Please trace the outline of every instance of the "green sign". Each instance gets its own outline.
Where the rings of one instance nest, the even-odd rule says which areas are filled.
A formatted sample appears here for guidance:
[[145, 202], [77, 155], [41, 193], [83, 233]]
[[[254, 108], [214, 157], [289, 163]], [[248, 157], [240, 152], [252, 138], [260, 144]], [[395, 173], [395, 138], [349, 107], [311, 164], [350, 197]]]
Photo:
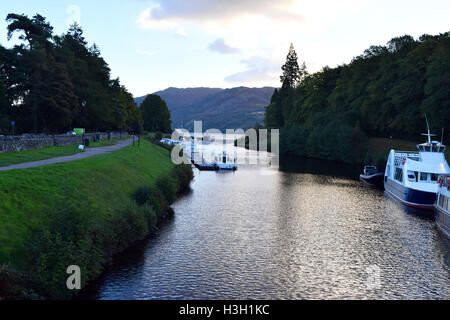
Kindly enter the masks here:
[[74, 133], [78, 135], [83, 135], [85, 133], [85, 129], [83, 128], [76, 128], [72, 131], [76, 132]]

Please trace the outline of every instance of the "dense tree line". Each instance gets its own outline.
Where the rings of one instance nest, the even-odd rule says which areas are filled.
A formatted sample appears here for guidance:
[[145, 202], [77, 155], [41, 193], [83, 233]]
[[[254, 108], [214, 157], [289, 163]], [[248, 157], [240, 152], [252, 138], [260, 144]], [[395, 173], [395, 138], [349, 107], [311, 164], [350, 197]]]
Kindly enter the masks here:
[[110, 68], [101, 55], [97, 45], [89, 46], [83, 35], [82, 29], [75, 23], [66, 33], [59, 36], [53, 34], [53, 28], [39, 13], [31, 18], [25, 15], [9, 14], [6, 19], [8, 23], [7, 32], [9, 41], [17, 32], [21, 43], [9, 49], [0, 46], [0, 133], [9, 133], [11, 128], [11, 120], [16, 122], [16, 132], [54, 133], [65, 132], [75, 127], [81, 127], [90, 130], [129, 130], [142, 124], [140, 112], [131, 95], [118, 79], [111, 79]]
[[153, 132], [169, 133], [172, 131], [172, 127], [171, 114], [166, 103], [160, 96], [155, 94], [152, 94], [147, 96], [140, 106], [143, 120], [144, 122], [144, 128], [146, 131]]
[[[349, 162], [360, 162], [366, 155], [366, 137], [392, 137], [410, 139], [417, 142], [420, 135], [426, 128], [424, 115], [428, 117], [432, 131], [440, 134], [442, 127], [446, 129], [445, 140], [450, 143], [449, 125], [450, 115], [450, 32], [434, 36], [424, 35], [417, 40], [409, 36], [395, 38], [388, 42], [386, 46], [372, 46], [361, 55], [354, 58], [350, 64], [333, 68], [325, 67], [319, 72], [310, 75], [298, 73], [300, 81], [286, 85], [286, 81], [282, 82], [282, 88], [275, 91], [270, 104], [266, 109], [265, 122], [268, 128], [281, 128], [281, 152], [294, 153], [316, 157], [341, 160]], [[282, 71], [286, 72], [285, 67], [292, 64], [290, 60], [291, 52]], [[300, 72], [292, 67], [288, 72]]]

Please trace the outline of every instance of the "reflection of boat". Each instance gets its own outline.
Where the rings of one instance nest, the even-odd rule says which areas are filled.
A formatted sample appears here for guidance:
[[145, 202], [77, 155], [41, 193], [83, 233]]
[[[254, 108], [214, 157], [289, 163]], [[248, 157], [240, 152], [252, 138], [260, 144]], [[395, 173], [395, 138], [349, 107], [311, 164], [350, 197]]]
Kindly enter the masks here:
[[450, 238], [450, 176], [441, 176], [439, 180], [439, 187], [438, 191], [435, 205], [436, 213], [436, 225], [441, 232], [448, 238]]
[[384, 175], [382, 172], [378, 172], [377, 167], [375, 166], [365, 166], [364, 169], [363, 173], [360, 175], [360, 179], [365, 182], [375, 185], [382, 185], [383, 181], [383, 177]]
[[417, 146], [419, 152], [407, 152], [391, 150], [387, 163], [384, 179], [385, 190], [392, 196], [400, 201], [403, 205], [420, 209], [433, 210], [433, 205], [435, 201], [438, 188], [438, 180], [440, 175], [446, 175], [450, 174], [450, 168], [445, 159], [444, 153], [446, 148], [443, 144], [436, 141], [431, 141], [431, 135], [428, 127], [428, 141]]
[[215, 165], [218, 171], [219, 170], [230, 170], [234, 171], [238, 169], [237, 164], [233, 160], [229, 158], [225, 150], [223, 153], [221, 157], [216, 157]]

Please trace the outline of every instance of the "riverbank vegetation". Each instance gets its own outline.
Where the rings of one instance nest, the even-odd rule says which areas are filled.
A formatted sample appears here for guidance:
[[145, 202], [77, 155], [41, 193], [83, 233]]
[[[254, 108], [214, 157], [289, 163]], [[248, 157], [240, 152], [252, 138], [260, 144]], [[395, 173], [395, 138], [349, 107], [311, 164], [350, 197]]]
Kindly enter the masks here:
[[4, 172], [0, 173], [0, 264], [0, 297], [11, 299], [16, 298], [34, 298], [38, 297], [63, 299], [72, 297], [77, 291], [69, 291], [66, 286], [66, 268], [71, 265], [78, 265], [81, 269], [83, 287], [91, 280], [96, 278], [111, 261], [113, 256], [127, 248], [135, 242], [143, 239], [157, 227], [158, 220], [173, 213], [170, 207], [176, 197], [189, 188], [189, 184], [193, 177], [191, 166], [176, 166], [170, 161], [170, 152], [143, 139], [139, 147], [131, 146], [110, 154], [97, 156], [83, 160], [30, 169]]
[[270, 104], [266, 109], [265, 124], [267, 128], [280, 128], [280, 149], [281, 153], [335, 160], [352, 163], [377, 162], [383, 155], [373, 151], [369, 142], [372, 138], [399, 139], [421, 142], [420, 134], [426, 131], [425, 114], [428, 118], [432, 131], [440, 135], [442, 128], [445, 128], [444, 142], [450, 143], [450, 80], [448, 70], [450, 70], [450, 32], [434, 36], [424, 35], [416, 40], [409, 36], [395, 38], [388, 42], [386, 46], [372, 46], [361, 55], [353, 59], [351, 63], [333, 68], [326, 67], [314, 74], [309, 74], [304, 66], [299, 67], [296, 54], [292, 46], [283, 70], [281, 89], [275, 91]]
[[61, 35], [53, 35], [53, 28], [44, 16], [37, 14], [30, 18], [25, 15], [9, 14], [6, 18], [8, 24], [7, 33], [9, 41], [17, 34], [21, 43], [10, 48], [6, 48], [0, 45], [0, 134], [7, 134], [11, 132], [11, 121], [15, 121], [16, 133], [42, 132], [47, 133], [55, 133], [66, 132], [75, 127], [85, 128], [89, 131], [130, 131], [137, 126], [143, 126], [139, 109], [132, 96], [118, 79], [111, 79], [110, 68], [101, 55], [99, 48], [94, 44], [89, 46], [79, 25], [73, 24], [67, 32]]

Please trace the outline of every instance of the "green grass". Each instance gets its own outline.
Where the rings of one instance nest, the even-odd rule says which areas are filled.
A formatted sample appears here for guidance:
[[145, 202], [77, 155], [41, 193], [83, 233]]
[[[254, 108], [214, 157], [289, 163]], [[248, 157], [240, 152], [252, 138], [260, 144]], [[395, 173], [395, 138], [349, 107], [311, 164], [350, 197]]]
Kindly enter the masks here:
[[[60, 146], [56, 147], [54, 146], [38, 149], [15, 152], [8, 153], [4, 153], [0, 154], [0, 167], [2, 167], [16, 164], [30, 162], [43, 160], [58, 157], [72, 155], [83, 151], [78, 150], [78, 145], [70, 145], [66, 146]], [[107, 146], [114, 144], [117, 139], [112, 140], [105, 140], [101, 142], [90, 143], [90, 148], [94, 147], [98, 147]]]
[[165, 175], [171, 172], [174, 166], [170, 160], [169, 151], [142, 140], [140, 148], [131, 146], [109, 154], [95, 156], [87, 159], [41, 167], [19, 170], [0, 172], [0, 264], [9, 263], [20, 271], [24, 266], [28, 243], [33, 229], [48, 222], [49, 212], [71, 205], [87, 212], [95, 212], [95, 216], [86, 217], [90, 223], [100, 223], [115, 212], [129, 203], [133, 193], [137, 188], [151, 184], [161, 175]]

